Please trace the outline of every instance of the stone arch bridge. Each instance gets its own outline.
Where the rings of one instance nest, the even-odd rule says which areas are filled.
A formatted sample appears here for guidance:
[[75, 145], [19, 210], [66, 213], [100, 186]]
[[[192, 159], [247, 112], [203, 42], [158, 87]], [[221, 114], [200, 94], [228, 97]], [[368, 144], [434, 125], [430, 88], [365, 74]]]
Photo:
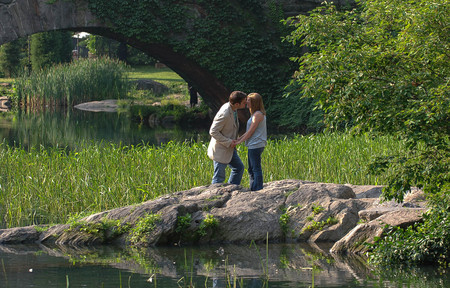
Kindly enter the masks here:
[[[196, 85], [204, 100], [213, 110], [217, 110], [221, 105], [227, 101], [230, 90], [234, 90], [234, 87], [227, 87], [213, 72], [199, 64], [206, 61], [198, 61], [179, 52], [167, 42], [149, 41], [139, 35], [129, 36], [121, 33], [110, 23], [97, 17], [91, 10], [89, 4], [90, 0], [0, 0], [0, 45], [22, 37], [45, 31], [58, 30], [68, 30], [76, 32], [86, 32], [107, 37], [124, 42], [144, 52], [165, 64], [187, 81], [191, 82]], [[258, 3], [267, 8], [269, 2], [276, 2], [283, 12], [283, 17], [291, 16], [306, 12], [319, 4], [322, 0], [276, 0], [262, 0]], [[201, 17], [205, 14], [204, 1], [177, 1], [185, 4], [186, 11], [196, 17]], [[190, 31], [197, 29], [187, 22], [185, 29]], [[241, 1], [227, 0], [235, 6], [241, 5]], [[251, 7], [238, 7], [243, 11], [248, 11], [251, 16]], [[238, 21], [246, 22], [246, 18], [242, 18]], [[180, 37], [179, 33], [172, 37]], [[246, 1], [248, 6], [252, 1]], [[203, 57], [201, 54], [196, 57]], [[262, 63], [265, 58], [261, 58]]]

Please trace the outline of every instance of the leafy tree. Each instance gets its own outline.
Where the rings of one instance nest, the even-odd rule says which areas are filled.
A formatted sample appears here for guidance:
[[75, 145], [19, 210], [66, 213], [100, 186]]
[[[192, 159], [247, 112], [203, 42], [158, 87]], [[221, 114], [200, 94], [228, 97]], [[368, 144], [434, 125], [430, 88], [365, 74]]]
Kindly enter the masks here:
[[395, 1], [375, 0], [362, 2], [358, 7], [350, 11], [339, 11], [331, 4], [324, 5], [313, 11], [310, 16], [300, 16], [289, 19], [296, 30], [286, 39], [295, 44], [307, 46], [310, 52], [294, 59], [300, 64], [294, 79], [290, 84], [302, 92], [302, 96], [317, 99], [320, 106], [325, 112], [326, 121], [329, 127], [336, 127], [343, 122], [352, 124], [357, 131], [371, 130], [397, 134], [407, 140], [411, 154], [385, 159], [388, 164], [395, 165], [400, 164], [408, 170], [402, 172], [403, 177], [391, 179], [390, 192], [386, 191], [385, 197], [402, 200], [403, 192], [408, 191], [411, 184], [439, 189], [449, 177], [443, 168], [448, 168], [450, 121], [449, 115], [450, 109], [449, 87], [450, 67], [448, 54], [449, 40], [449, 28], [447, 24], [450, 17], [449, 3], [445, 0], [425, 1]]
[[31, 46], [31, 60], [33, 69], [45, 68], [55, 63], [66, 63], [71, 61], [72, 57], [72, 50], [73, 48], [71, 32], [63, 31], [54, 31], [52, 32], [45, 32], [32, 35]]
[[130, 65], [152, 65], [156, 63], [156, 59], [137, 49], [131, 46], [128, 46], [127, 53], [127, 63]]
[[18, 40], [5, 44], [0, 47], [0, 69], [6, 77], [13, 77], [17, 75], [21, 68], [21, 59], [23, 56], [23, 50], [25, 39], [18, 39]]
[[[343, 124], [352, 126], [354, 132], [369, 131], [396, 134], [407, 142], [409, 149], [400, 155], [390, 155], [378, 158], [370, 167], [373, 172], [391, 171], [383, 197], [403, 201], [403, 195], [413, 186], [421, 187], [435, 203], [449, 195], [450, 165], [450, 99], [449, 95], [450, 67], [449, 55], [450, 27], [450, 2], [443, 0], [423, 0], [413, 1], [391, 0], [370, 0], [358, 2], [356, 8], [340, 12], [334, 5], [326, 3], [308, 14], [289, 19], [285, 22], [296, 29], [284, 40], [308, 48], [308, 53], [293, 59], [299, 66], [294, 78], [289, 85], [290, 96], [298, 95], [315, 99], [324, 112], [326, 123], [331, 129]], [[440, 239], [437, 243], [449, 243], [447, 239]], [[450, 217], [444, 217], [447, 226]], [[446, 207], [445, 213], [449, 213], [450, 207]]]
[[154, 64], [156, 60], [135, 48], [132, 47], [123, 42], [119, 42], [109, 38], [97, 35], [89, 35], [82, 43], [86, 46], [90, 53], [98, 57], [106, 56], [110, 58], [116, 58], [119, 60], [131, 65], [143, 65]]
[[97, 35], [89, 35], [86, 41], [87, 45], [86, 45], [89, 50], [90, 53], [99, 57], [106, 56], [110, 58], [114, 58], [113, 51], [117, 50], [118, 42], [106, 37], [104, 37]]

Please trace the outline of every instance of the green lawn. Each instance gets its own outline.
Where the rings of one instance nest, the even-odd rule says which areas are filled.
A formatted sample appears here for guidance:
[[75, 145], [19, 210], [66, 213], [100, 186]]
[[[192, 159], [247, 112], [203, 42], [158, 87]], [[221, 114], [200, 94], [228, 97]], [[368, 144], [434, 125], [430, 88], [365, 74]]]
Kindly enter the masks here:
[[183, 79], [176, 73], [169, 68], [156, 68], [153, 66], [147, 65], [145, 66], [136, 66], [131, 68], [131, 72], [128, 74], [130, 79], [151, 79], [160, 82], [178, 83], [181, 84], [185, 83], [184, 79]]

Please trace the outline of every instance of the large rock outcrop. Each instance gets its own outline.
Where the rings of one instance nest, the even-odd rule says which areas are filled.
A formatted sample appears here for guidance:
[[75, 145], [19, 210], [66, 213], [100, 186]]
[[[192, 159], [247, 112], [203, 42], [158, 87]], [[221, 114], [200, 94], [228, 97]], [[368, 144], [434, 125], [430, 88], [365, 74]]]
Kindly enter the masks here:
[[[273, 242], [336, 242], [332, 249], [334, 253], [353, 252], [364, 252], [366, 248], [362, 243], [372, 241], [374, 237], [383, 235], [385, 225], [408, 225], [421, 221], [421, 213], [426, 209], [422, 198], [406, 197], [405, 203], [380, 203], [381, 186], [363, 186], [316, 183], [298, 180], [284, 180], [267, 183], [262, 190], [254, 192], [237, 185], [219, 184], [198, 187], [185, 191], [178, 192], [153, 200], [138, 204], [93, 214], [74, 223], [43, 227], [34, 226], [0, 230], [0, 244], [15, 243], [33, 243], [67, 245], [74, 246], [111, 243], [147, 246], [206, 243], [244, 243], [269, 241]], [[421, 191], [414, 191], [415, 196]]]

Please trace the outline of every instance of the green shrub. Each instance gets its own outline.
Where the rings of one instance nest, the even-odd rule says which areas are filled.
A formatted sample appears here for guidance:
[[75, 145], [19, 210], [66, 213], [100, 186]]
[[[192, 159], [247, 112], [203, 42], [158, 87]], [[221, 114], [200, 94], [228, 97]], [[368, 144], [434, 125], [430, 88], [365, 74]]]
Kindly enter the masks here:
[[316, 221], [312, 220], [312, 223], [307, 226], [302, 230], [304, 231], [317, 231], [321, 230], [326, 226], [331, 226], [338, 223], [340, 221], [334, 217], [330, 217], [325, 221]]
[[193, 108], [189, 108], [181, 104], [170, 104], [159, 106], [139, 105], [134, 105], [130, 107], [130, 112], [132, 120], [142, 123], [147, 123], [150, 117], [160, 124], [165, 117], [172, 117], [173, 124], [183, 127], [189, 127], [193, 126], [200, 127], [209, 127], [211, 120], [208, 115], [208, 107], [204, 104]]
[[423, 223], [419, 223], [406, 229], [398, 228], [391, 228], [385, 237], [377, 239], [376, 243], [368, 246], [373, 249], [369, 259], [373, 264], [388, 264], [411, 263], [419, 264], [436, 263], [444, 267], [449, 267], [450, 251], [450, 197], [448, 189], [450, 185], [447, 185], [447, 189], [444, 193], [434, 196], [431, 200], [433, 207], [423, 215]]
[[288, 213], [284, 213], [280, 215], [280, 217], [279, 221], [281, 229], [283, 233], [283, 235], [286, 235], [288, 231], [289, 227], [290, 215]]

